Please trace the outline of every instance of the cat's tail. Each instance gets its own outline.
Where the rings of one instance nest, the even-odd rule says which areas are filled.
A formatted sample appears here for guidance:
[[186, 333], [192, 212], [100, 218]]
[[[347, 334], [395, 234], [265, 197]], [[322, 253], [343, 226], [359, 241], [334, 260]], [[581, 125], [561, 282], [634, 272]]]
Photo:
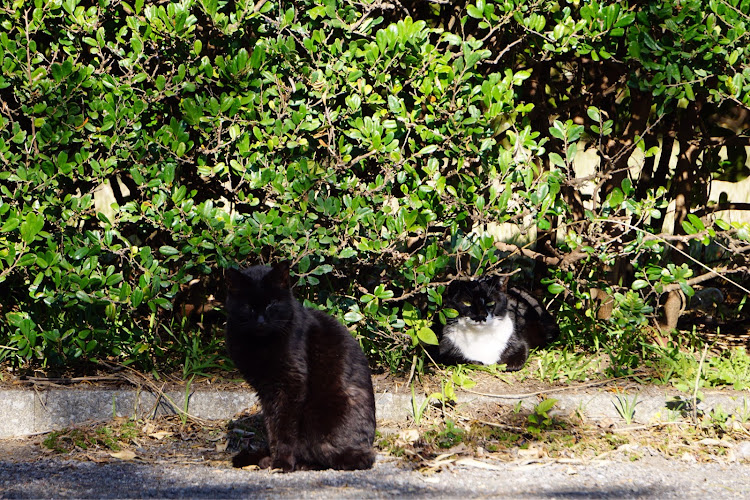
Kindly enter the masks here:
[[353, 470], [370, 469], [373, 465], [375, 461], [375, 452], [371, 449], [366, 449], [351, 447], [345, 449], [332, 458], [331, 465], [330, 463], [331, 468], [339, 470]]
[[554, 341], [559, 337], [560, 333], [559, 327], [554, 318], [543, 306], [538, 299], [525, 290], [515, 287], [508, 290], [507, 294], [526, 310], [527, 326], [532, 327], [527, 323], [536, 323], [537, 347], [542, 347]]

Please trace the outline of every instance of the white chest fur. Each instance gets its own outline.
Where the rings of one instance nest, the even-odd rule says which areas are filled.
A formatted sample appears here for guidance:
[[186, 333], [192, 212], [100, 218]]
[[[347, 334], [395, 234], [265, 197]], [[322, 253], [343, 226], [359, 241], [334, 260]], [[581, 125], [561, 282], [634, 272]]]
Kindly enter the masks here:
[[501, 317], [488, 316], [486, 322], [477, 322], [465, 317], [461, 317], [455, 322], [445, 327], [444, 334], [461, 353], [466, 358], [487, 365], [496, 363], [505, 350], [514, 330], [514, 325], [508, 314]]

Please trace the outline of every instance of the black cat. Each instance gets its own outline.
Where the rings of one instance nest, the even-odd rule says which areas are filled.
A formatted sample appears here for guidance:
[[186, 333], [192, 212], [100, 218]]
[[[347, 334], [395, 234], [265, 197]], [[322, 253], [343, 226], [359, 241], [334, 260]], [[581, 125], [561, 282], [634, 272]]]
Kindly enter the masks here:
[[287, 472], [302, 469], [364, 469], [373, 466], [375, 455], [372, 448], [376, 428], [374, 395], [368, 362], [358, 344], [343, 325], [325, 313], [304, 307], [292, 297], [288, 263], [283, 262], [272, 266], [254, 266], [243, 270], [227, 269], [226, 276], [228, 291], [226, 305], [227, 317], [226, 336], [228, 352], [241, 373], [257, 392], [263, 410], [269, 449], [253, 453], [245, 451], [234, 457], [234, 466], [256, 465], [283, 469]]
[[506, 292], [502, 292], [503, 282], [497, 277], [485, 277], [478, 280], [452, 282], [443, 294], [444, 307], [458, 310], [458, 318], [448, 319], [446, 325], [434, 325], [439, 338], [438, 361], [449, 364], [463, 363], [482, 364], [506, 364], [507, 370], [514, 371], [521, 369], [525, 363], [531, 349], [544, 346], [558, 337], [559, 329], [551, 315], [545, 310], [534, 297], [524, 290], [513, 288]]

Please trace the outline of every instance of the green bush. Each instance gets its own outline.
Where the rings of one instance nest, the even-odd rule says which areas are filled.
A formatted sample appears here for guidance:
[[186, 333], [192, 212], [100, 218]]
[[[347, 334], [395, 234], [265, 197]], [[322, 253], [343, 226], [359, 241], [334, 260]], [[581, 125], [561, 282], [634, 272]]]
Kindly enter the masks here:
[[[209, 297], [222, 300], [221, 268], [291, 258], [298, 276], [298, 296], [333, 313], [357, 331], [368, 354], [380, 365], [396, 370], [411, 360], [414, 345], [434, 338], [429, 326], [441, 306], [441, 286], [459, 272], [470, 275], [523, 267], [527, 278], [544, 279], [551, 293], [574, 297], [558, 303], [569, 340], [576, 341], [576, 296], [585, 299], [589, 286], [599, 286], [624, 299], [614, 328], [643, 325], [629, 310], [637, 295], [652, 302], [673, 282], [688, 290], [689, 268], [661, 273], [667, 246], [643, 235], [662, 231], [653, 224], [677, 189], [647, 189], [624, 176], [619, 162], [601, 163], [602, 202], [590, 211], [577, 202], [573, 162], [580, 142], [618, 159], [658, 137], [623, 126], [637, 115], [620, 104], [643, 94], [663, 97], [647, 121], [688, 111], [698, 95], [747, 100], [742, 72], [701, 92], [670, 69], [675, 62], [639, 62], [646, 49], [666, 59], [677, 53], [647, 34], [655, 16], [684, 37], [685, 24], [668, 24], [676, 16], [693, 15], [710, 35], [698, 1], [674, 11], [614, 2], [571, 7], [520, 0], [449, 5], [423, 2], [403, 6], [343, 0], [228, 2], [209, 0], [156, 1], [3, 0], [0, 10], [0, 126], [0, 315], [0, 358], [15, 365], [56, 366], [108, 358], [148, 368], [185, 364], [202, 371], [200, 357], [217, 358], [216, 319], [200, 318]], [[744, 226], [714, 228], [684, 217], [677, 226], [705, 241], [747, 235]], [[525, 237], [551, 243], [528, 247], [493, 236], [491, 224], [520, 223]], [[722, 70], [739, 66], [737, 52], [746, 50], [741, 33], [719, 41]], [[634, 262], [637, 274], [627, 280], [606, 278], [609, 267], [622, 258]], [[602, 77], [593, 68], [613, 72], [618, 102], [604, 88], [579, 101]], [[111, 185], [117, 202], [105, 207], [95, 197], [101, 185]], [[579, 81], [565, 78], [567, 64], [586, 68]], [[733, 11], [713, 6], [714, 18], [728, 18]], [[693, 77], [700, 78], [718, 66], [705, 63]], [[619, 217], [640, 232], [607, 223]], [[689, 210], [707, 205], [697, 197]], [[551, 271], [532, 270], [534, 261]], [[699, 55], [707, 42], [692, 48]]]

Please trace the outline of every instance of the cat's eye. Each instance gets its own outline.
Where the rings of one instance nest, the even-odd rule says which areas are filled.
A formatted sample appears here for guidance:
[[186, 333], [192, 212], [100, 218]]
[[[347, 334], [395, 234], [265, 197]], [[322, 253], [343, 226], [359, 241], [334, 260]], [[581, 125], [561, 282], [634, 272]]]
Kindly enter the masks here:
[[466, 307], [471, 307], [472, 305], [473, 304], [469, 301], [461, 301], [462, 305]]
[[487, 302], [486, 305], [488, 307], [493, 307], [495, 306], [495, 302], [493, 301], [489, 301], [491, 302]]

